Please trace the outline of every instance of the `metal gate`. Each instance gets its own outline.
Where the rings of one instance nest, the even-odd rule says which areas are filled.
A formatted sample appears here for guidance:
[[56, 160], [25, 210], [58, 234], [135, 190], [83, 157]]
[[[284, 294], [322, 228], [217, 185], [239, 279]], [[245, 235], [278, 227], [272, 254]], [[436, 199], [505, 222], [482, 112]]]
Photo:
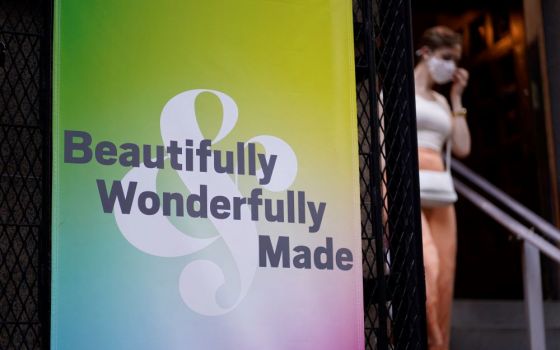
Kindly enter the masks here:
[[425, 310], [425, 292], [422, 253], [417, 154], [410, 7], [409, 0], [358, 0], [354, 3], [354, 10], [359, 142], [361, 193], [366, 349], [427, 349]]
[[[425, 299], [421, 247], [418, 188], [409, 0], [353, 0], [356, 62], [360, 166], [366, 349], [426, 349]], [[5, 47], [4, 58], [0, 70], [0, 349], [49, 349], [50, 289], [50, 88], [52, 0], [1, 0], [0, 5], [0, 41]]]
[[48, 9], [42, 1], [20, 0], [1, 0], [0, 5], [0, 39], [3, 50], [0, 71], [0, 309], [0, 349], [39, 349], [48, 342], [49, 271], [50, 265], [48, 261], [50, 233], [49, 225], [50, 195], [49, 165], [50, 113], [49, 103], [50, 87], [49, 70], [50, 54]]

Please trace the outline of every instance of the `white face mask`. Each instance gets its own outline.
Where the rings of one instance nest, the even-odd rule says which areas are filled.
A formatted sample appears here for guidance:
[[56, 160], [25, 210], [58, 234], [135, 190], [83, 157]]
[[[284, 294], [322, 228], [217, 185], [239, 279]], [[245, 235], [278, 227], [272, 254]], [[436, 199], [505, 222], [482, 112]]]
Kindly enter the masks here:
[[452, 60], [445, 60], [439, 57], [431, 56], [427, 61], [427, 66], [430, 73], [434, 81], [438, 84], [445, 84], [451, 81], [456, 70], [456, 63]]

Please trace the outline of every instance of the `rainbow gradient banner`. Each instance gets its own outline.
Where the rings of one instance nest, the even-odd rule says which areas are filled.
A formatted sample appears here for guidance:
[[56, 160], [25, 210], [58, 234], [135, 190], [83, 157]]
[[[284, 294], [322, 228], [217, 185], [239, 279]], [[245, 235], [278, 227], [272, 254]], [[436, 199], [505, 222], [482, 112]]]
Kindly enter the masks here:
[[240, 0], [230, 1], [218, 0], [55, 0], [53, 131], [52, 350], [218, 350], [360, 350], [364, 348], [359, 192], [351, 0]]

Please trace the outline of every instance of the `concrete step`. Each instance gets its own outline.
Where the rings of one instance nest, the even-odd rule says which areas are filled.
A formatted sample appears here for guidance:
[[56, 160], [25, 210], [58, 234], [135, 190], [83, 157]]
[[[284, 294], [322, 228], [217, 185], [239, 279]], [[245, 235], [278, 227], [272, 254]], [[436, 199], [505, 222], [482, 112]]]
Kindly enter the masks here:
[[[523, 301], [471, 300], [455, 300], [453, 307], [451, 342], [451, 350], [529, 350], [527, 326]], [[560, 349], [560, 302], [544, 302], [547, 350]]]

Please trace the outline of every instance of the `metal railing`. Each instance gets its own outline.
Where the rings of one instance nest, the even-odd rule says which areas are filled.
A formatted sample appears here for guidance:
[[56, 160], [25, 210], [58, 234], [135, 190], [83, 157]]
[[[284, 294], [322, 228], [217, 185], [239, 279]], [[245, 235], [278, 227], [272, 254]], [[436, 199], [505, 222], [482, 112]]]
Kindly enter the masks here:
[[[540, 253], [544, 254], [560, 265], [560, 250], [557, 246], [560, 242], [560, 231], [530, 210], [456, 160], [453, 160], [451, 166], [454, 172], [480, 189], [482, 193], [492, 198], [498, 203], [531, 225], [526, 226], [484, 196], [475, 191], [458, 179], [454, 178], [456, 191], [507, 229], [518, 238], [523, 241], [523, 274], [524, 298], [528, 327], [530, 350], [546, 350], [546, 344], [541, 275]], [[542, 234], [546, 239], [538, 234]]]

